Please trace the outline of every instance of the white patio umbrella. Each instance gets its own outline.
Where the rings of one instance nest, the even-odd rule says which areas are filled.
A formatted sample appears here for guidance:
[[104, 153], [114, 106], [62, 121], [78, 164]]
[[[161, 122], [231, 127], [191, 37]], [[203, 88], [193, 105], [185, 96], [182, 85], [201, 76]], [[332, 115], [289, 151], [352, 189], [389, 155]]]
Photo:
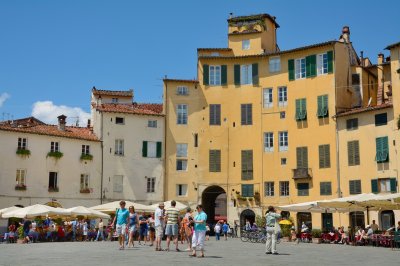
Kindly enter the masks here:
[[394, 194], [374, 195], [376, 196], [372, 199], [359, 201], [357, 204], [366, 208], [368, 207], [369, 209], [376, 210], [400, 210], [400, 193], [394, 193]]
[[18, 218], [33, 218], [38, 216], [55, 215], [66, 216], [70, 214], [70, 212], [65, 209], [61, 208], [55, 208], [45, 205], [40, 204], [36, 204], [36, 205], [29, 206], [24, 208], [20, 208], [13, 211], [8, 212], [2, 215], [3, 218], [9, 218], [13, 217]]
[[318, 201], [317, 204], [319, 207], [328, 208], [332, 208], [341, 209], [347, 211], [365, 210], [365, 207], [362, 206], [357, 204], [359, 202], [363, 202], [374, 199], [378, 195], [371, 193], [363, 193], [365, 194], [360, 194], [341, 198], [337, 198], [328, 200]]
[[[105, 213], [111, 214], [116, 212], [116, 209], [120, 208], [120, 204], [119, 206], [120, 201], [113, 201], [115, 202], [111, 202], [100, 205], [95, 206], [88, 208], [90, 209], [99, 211]], [[126, 208], [129, 208], [129, 206], [133, 206], [135, 207], [135, 211], [138, 212], [142, 211], [149, 212], [153, 211], [153, 210], [150, 206], [137, 203], [129, 201], [125, 201], [126, 203]]]
[[306, 202], [294, 204], [279, 206], [277, 208], [283, 211], [303, 212], [316, 212], [320, 213], [331, 212], [333, 211], [328, 208], [318, 207], [317, 201], [313, 201], [309, 202]]
[[16, 210], [21, 209], [21, 207], [13, 206], [12, 207], [4, 208], [5, 209], [0, 209], [0, 218], [3, 218], [2, 215], [8, 212], [10, 212]]
[[[180, 211], [186, 209], [188, 206], [180, 202], [176, 201], [176, 205], [175, 207]], [[170, 208], [171, 206], [171, 201], [173, 200], [169, 200], [164, 202], [165, 208]], [[154, 210], [159, 206], [159, 203], [157, 203], [155, 204], [149, 206], [151, 207], [153, 211]]]
[[67, 209], [70, 213], [70, 215], [71, 217], [84, 216], [84, 217], [89, 219], [96, 218], [102, 218], [109, 219], [110, 217], [109, 215], [99, 211], [95, 210], [82, 206], [78, 206], [76, 207], [75, 207]]

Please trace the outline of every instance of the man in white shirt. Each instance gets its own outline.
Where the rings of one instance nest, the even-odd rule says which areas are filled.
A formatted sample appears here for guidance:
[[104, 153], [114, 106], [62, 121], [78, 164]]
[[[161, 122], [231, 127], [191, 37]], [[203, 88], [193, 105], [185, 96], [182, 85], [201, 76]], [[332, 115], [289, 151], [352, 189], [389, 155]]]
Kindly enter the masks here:
[[156, 233], [156, 246], [155, 250], [157, 251], [161, 251], [161, 242], [163, 235], [164, 223], [165, 215], [164, 204], [165, 203], [161, 202], [155, 212], [154, 216], [155, 222], [154, 222]]

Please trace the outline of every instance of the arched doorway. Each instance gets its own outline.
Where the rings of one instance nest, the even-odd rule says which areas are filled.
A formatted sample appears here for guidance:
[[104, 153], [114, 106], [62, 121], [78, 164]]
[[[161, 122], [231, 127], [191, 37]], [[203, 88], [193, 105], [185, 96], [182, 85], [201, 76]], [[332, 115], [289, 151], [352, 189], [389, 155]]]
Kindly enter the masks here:
[[386, 230], [394, 226], [395, 226], [395, 221], [394, 212], [391, 210], [385, 210], [387, 211], [382, 211], [380, 215], [381, 224], [381, 228], [382, 230]]
[[250, 220], [249, 221], [251, 225], [255, 222], [255, 216], [256, 218], [254, 211], [250, 210], [252, 209], [247, 209], [243, 211], [242, 211], [240, 215], [240, 227], [243, 228], [245, 226], [246, 222], [246, 220]]
[[297, 226], [299, 233], [301, 230], [303, 221], [308, 228], [310, 231], [312, 228], [312, 216], [310, 212], [298, 212], [297, 215]]
[[204, 210], [207, 215], [208, 219], [207, 218], [207, 223], [214, 224], [216, 220], [227, 220], [227, 202], [226, 193], [224, 189], [218, 186], [210, 186], [205, 189], [202, 194], [202, 203]]

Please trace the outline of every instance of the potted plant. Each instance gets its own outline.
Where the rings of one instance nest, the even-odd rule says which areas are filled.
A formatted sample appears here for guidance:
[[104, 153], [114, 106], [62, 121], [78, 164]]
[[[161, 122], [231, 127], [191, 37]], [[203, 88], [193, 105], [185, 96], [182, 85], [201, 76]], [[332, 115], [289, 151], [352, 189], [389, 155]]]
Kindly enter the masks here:
[[93, 155], [89, 154], [85, 154], [83, 152], [80, 157], [80, 160], [93, 160]]
[[254, 198], [257, 205], [260, 205], [260, 194], [257, 190], [254, 194]]
[[15, 186], [15, 190], [26, 190], [26, 185], [24, 184], [18, 184]]
[[24, 242], [24, 235], [23, 226], [19, 226], [17, 230], [18, 238], [17, 243], [19, 244], [23, 244]]
[[48, 152], [46, 157], [52, 157], [56, 159], [61, 159], [59, 158], [63, 157], [63, 153], [58, 151], [52, 151]]
[[312, 229], [311, 233], [312, 237], [312, 242], [318, 244], [319, 244], [323, 241], [321, 239], [322, 231], [319, 229]]
[[30, 150], [26, 149], [17, 149], [16, 152], [16, 154], [22, 157], [29, 157], [31, 153]]

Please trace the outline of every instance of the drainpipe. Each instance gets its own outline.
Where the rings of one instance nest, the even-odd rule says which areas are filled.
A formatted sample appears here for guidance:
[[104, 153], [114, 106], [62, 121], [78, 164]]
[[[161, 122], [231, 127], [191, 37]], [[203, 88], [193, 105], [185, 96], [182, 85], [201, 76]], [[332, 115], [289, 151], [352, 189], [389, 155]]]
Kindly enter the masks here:
[[[338, 123], [337, 118], [334, 119], [335, 123], [335, 127], [336, 147], [336, 161], [337, 181], [337, 194], [338, 198], [341, 198], [342, 197], [340, 181], [340, 167], [339, 144], [339, 140]], [[335, 111], [337, 114], [337, 105], [336, 107], [337, 97], [336, 78], [336, 62], [335, 62], [334, 67], [335, 68], [334, 71], [335, 75], [334, 78], [335, 98]], [[335, 45], [333, 48], [335, 52]], [[336, 57], [335, 55], [335, 59], [336, 61]]]
[[[164, 157], [163, 176], [163, 201], [166, 201], [166, 191], [168, 190], [166, 174], [167, 172], [166, 167], [167, 169], [167, 142], [166, 144], [167, 138], [167, 129], [168, 121], [167, 117], [168, 111], [168, 101], [167, 103], [168, 97], [167, 98], [168, 88], [168, 82], [164, 82], [165, 86], [165, 93], [163, 103], [164, 101], [165, 111], [163, 109], [164, 115]], [[165, 75], [165, 79], [167, 79], [167, 75]]]
[[103, 114], [104, 113], [100, 112], [100, 121], [101, 131], [100, 129], [101, 135], [101, 183], [100, 200], [100, 204], [103, 204], [103, 191], [104, 169], [104, 150], [103, 133]]

